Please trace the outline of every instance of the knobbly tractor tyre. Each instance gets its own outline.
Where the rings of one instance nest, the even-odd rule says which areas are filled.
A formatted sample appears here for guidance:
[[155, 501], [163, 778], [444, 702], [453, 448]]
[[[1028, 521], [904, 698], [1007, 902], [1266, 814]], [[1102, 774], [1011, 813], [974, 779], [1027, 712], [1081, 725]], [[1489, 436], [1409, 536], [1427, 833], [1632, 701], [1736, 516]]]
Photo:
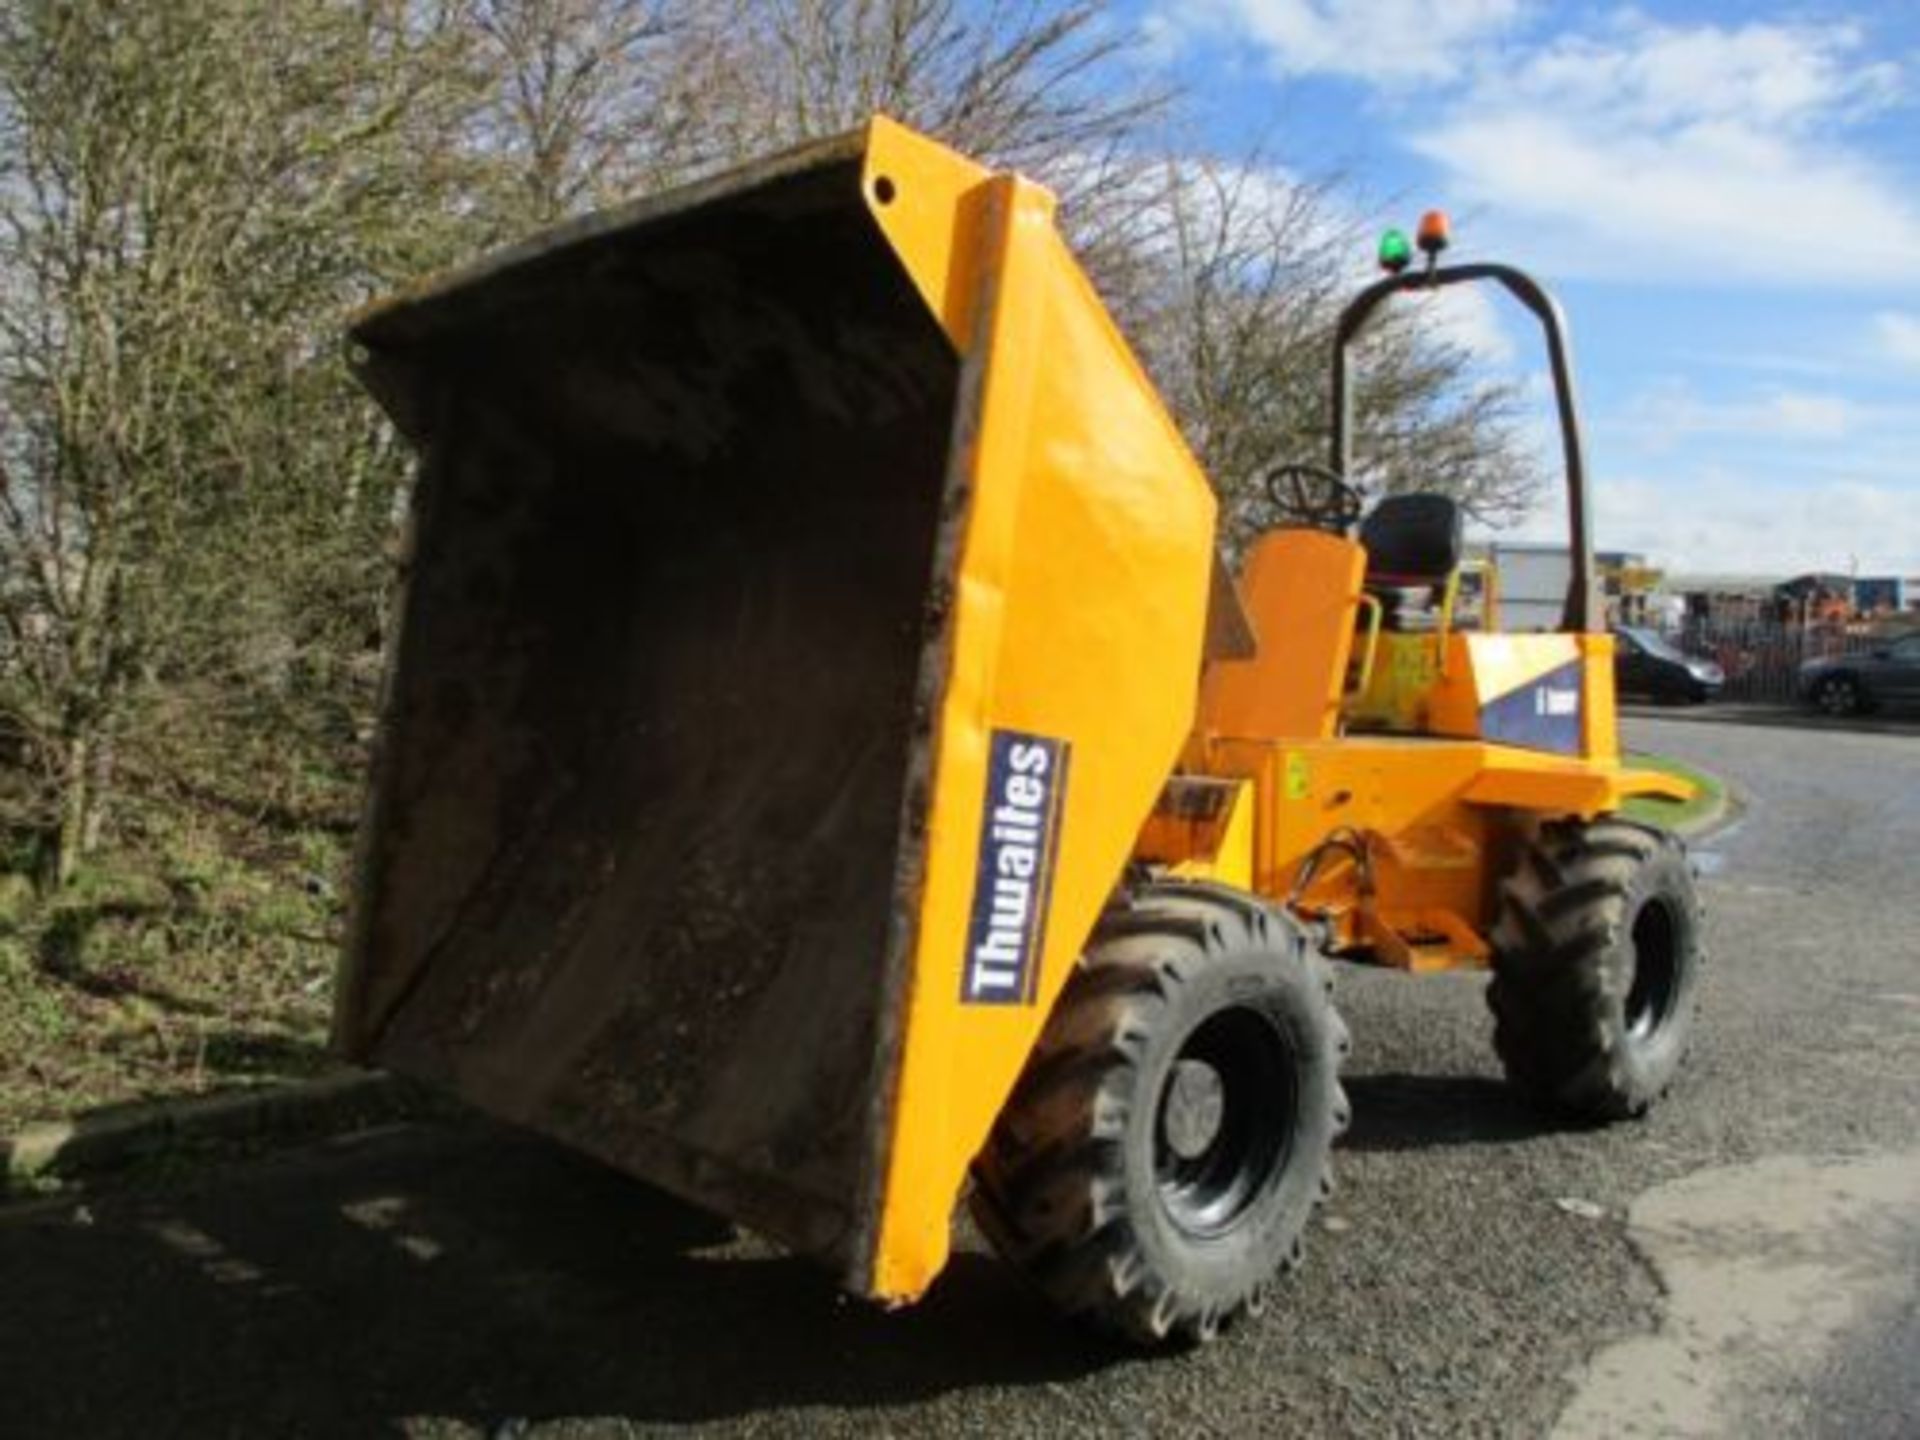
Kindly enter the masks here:
[[1494, 975], [1486, 995], [1495, 1020], [1494, 1042], [1511, 1082], [1540, 1106], [1579, 1120], [1608, 1121], [1641, 1115], [1671, 1087], [1691, 1039], [1702, 967], [1701, 912], [1691, 869], [1681, 842], [1666, 832], [1612, 817], [1589, 823], [1565, 822], [1547, 825], [1503, 883], [1493, 933]]
[[1260, 1311], [1272, 1278], [1298, 1263], [1311, 1213], [1331, 1191], [1329, 1152], [1350, 1114], [1337, 1074], [1348, 1036], [1331, 1003], [1327, 968], [1294, 919], [1234, 891], [1163, 883], [1143, 890], [1101, 922], [974, 1169], [973, 1211], [988, 1239], [1062, 1310], [1132, 1342], [1152, 1346], [1209, 1340], [1241, 1314]]

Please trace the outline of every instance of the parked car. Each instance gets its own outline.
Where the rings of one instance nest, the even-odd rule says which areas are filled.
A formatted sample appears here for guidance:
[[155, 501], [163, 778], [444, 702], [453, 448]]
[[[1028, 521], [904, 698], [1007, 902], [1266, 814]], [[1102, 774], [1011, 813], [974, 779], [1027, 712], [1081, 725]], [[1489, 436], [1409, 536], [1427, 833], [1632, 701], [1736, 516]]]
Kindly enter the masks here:
[[1817, 658], [1804, 662], [1799, 669], [1799, 693], [1806, 702], [1833, 715], [1847, 715], [1886, 704], [1920, 705], [1920, 633], [1912, 633], [1863, 653]]
[[1614, 631], [1616, 643], [1615, 681], [1618, 694], [1674, 703], [1698, 703], [1716, 698], [1725, 684], [1725, 674], [1713, 660], [1687, 654], [1655, 631], [1638, 627], [1620, 627]]

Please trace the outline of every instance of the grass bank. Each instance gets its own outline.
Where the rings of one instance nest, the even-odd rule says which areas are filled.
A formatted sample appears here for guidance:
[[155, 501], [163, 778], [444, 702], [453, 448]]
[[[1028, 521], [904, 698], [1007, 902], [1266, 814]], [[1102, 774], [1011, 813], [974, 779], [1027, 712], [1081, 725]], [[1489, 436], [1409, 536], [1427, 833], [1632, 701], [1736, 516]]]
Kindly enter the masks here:
[[352, 837], [352, 777], [330, 777], [308, 786], [302, 804], [270, 810], [214, 794], [129, 797], [116, 836], [60, 891], [44, 894], [0, 856], [0, 1131], [125, 1102], [310, 1076], [329, 1067], [325, 1044], [334, 965], [343, 913], [341, 889]]
[[1658, 771], [1687, 780], [1695, 786], [1695, 795], [1684, 802], [1651, 796], [1635, 797], [1626, 802], [1625, 813], [1629, 818], [1670, 829], [1682, 829], [1716, 812], [1726, 803], [1726, 786], [1720, 778], [1667, 756], [1648, 753], [1630, 752], [1623, 761], [1635, 768]]

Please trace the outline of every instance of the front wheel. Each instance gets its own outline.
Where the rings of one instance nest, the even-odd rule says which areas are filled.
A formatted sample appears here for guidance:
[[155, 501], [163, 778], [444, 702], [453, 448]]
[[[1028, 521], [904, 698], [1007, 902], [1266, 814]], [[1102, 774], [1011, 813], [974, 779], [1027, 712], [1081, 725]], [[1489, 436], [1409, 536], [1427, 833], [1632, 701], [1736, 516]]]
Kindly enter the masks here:
[[1666, 832], [1612, 817], [1591, 821], [1548, 824], [1501, 887], [1500, 906], [1493, 931], [1494, 975], [1486, 996], [1495, 1018], [1495, 1043], [1511, 1082], [1537, 1102], [1580, 1119], [1613, 1120], [1641, 1114], [1670, 1087], [1690, 1042], [1703, 960], [1700, 906], [1684, 847]]
[[1349, 1115], [1336, 1072], [1348, 1038], [1330, 1002], [1324, 967], [1291, 917], [1228, 889], [1167, 883], [1153, 886], [1102, 921], [975, 1167], [973, 1213], [998, 1251], [1027, 1272], [1056, 1305], [1139, 1344], [1208, 1340], [1240, 1314], [1259, 1310], [1274, 1274], [1297, 1263], [1312, 1210], [1330, 1190], [1329, 1151]]

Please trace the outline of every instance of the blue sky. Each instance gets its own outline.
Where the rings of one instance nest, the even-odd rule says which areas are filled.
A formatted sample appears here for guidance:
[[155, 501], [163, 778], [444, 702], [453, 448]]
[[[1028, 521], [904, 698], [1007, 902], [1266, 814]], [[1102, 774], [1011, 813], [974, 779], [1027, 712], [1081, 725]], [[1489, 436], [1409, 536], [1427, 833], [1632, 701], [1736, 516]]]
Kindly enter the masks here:
[[[1503, 258], [1533, 270], [1557, 290], [1571, 317], [1587, 419], [1601, 546], [1643, 550], [1674, 571], [1728, 573], [1830, 570], [1920, 575], [1920, 2], [1553, 4], [1543, 0], [1135, 0], [1154, 58], [1196, 89], [1203, 144], [1229, 155], [1260, 139], [1296, 175], [1342, 173], [1369, 203], [1407, 224], [1433, 204], [1453, 213], [1457, 257]], [[1492, 368], [1527, 372], [1538, 354], [1525, 316], [1499, 301], [1455, 316]], [[1550, 538], [1558, 525], [1544, 513], [1519, 533]]]

